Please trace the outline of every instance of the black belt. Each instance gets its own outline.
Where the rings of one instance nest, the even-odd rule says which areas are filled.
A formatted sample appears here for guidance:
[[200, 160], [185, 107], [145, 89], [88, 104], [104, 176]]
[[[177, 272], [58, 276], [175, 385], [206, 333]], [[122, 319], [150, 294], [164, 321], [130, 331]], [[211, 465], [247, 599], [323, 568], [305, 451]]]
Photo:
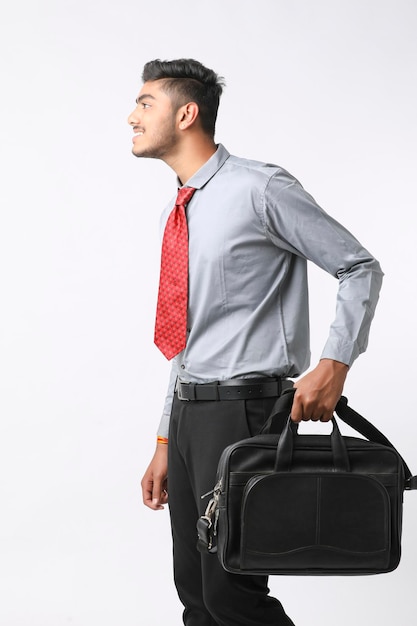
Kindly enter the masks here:
[[293, 386], [293, 382], [287, 379], [267, 377], [263, 378], [233, 379], [204, 384], [184, 383], [177, 380], [177, 395], [180, 400], [189, 401], [244, 400], [255, 398], [277, 397], [281, 395], [282, 391]]

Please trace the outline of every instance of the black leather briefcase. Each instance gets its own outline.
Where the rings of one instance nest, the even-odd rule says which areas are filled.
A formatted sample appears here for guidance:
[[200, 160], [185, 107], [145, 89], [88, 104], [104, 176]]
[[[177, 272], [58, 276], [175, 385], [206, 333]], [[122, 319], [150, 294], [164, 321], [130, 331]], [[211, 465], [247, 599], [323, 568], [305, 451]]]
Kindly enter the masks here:
[[[347, 400], [342, 397], [336, 408], [336, 415], [368, 439], [341, 436], [335, 417], [331, 435], [298, 434], [297, 427], [289, 418], [293, 395], [291, 390], [278, 399], [267, 427], [268, 432], [233, 444], [225, 449], [218, 465], [217, 483], [205, 515], [197, 521], [198, 546], [201, 551], [216, 552], [223, 567], [229, 572], [246, 574], [325, 575], [357, 575], [390, 572], [398, 566], [401, 554], [403, 490], [417, 488], [417, 477], [412, 477], [407, 465], [389, 441], [371, 424], [347, 405]], [[274, 433], [284, 425], [282, 435]]]

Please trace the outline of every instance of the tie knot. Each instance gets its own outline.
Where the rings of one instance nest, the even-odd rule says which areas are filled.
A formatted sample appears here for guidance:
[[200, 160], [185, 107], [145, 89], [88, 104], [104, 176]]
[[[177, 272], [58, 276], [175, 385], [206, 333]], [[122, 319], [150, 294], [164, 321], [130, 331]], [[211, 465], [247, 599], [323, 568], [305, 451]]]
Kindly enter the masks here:
[[178, 193], [175, 205], [184, 205], [184, 206], [189, 202], [195, 191], [195, 188], [189, 187], [183, 187], [178, 190]]

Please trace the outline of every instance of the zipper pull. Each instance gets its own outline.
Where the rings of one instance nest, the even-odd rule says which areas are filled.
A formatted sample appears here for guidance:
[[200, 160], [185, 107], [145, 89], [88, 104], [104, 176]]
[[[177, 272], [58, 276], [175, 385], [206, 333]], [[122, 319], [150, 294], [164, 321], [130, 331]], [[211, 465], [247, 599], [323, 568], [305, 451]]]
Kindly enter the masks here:
[[208, 492], [200, 496], [201, 499], [204, 499], [212, 495], [216, 495], [220, 494], [222, 485], [222, 479], [220, 479], [216, 484], [214, 488]]

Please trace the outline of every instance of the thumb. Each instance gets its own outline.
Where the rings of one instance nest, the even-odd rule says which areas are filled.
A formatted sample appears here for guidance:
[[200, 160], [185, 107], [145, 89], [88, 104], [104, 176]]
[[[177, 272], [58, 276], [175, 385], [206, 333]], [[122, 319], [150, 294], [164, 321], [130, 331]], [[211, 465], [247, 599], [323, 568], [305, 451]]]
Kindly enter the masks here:
[[152, 490], [152, 503], [155, 507], [159, 509], [163, 509], [164, 508], [161, 503], [162, 486], [162, 482], [160, 478], [158, 478], [154, 477], [153, 485]]

